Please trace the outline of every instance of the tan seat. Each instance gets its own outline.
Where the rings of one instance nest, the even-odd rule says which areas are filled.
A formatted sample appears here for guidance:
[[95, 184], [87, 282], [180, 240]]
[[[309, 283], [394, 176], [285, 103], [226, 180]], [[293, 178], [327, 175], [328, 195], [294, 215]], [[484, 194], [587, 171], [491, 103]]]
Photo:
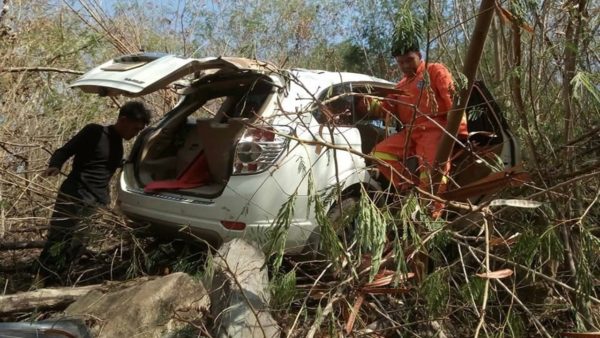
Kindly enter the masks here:
[[184, 143], [182, 147], [178, 149], [177, 153], [176, 164], [176, 177], [179, 177], [182, 173], [198, 155], [203, 148], [203, 144], [197, 129], [195, 127], [187, 133]]
[[226, 183], [230, 174], [235, 142], [244, 128], [244, 123], [242, 119], [235, 119], [231, 118], [225, 123], [220, 123], [209, 120], [198, 120], [196, 129], [200, 140], [204, 147], [204, 153], [207, 159], [210, 172], [213, 179], [216, 183]]

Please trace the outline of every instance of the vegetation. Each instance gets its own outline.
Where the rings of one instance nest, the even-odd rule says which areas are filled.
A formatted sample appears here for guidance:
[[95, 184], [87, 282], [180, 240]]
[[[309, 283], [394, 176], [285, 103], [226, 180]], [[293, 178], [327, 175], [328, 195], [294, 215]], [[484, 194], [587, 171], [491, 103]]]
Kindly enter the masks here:
[[[533, 181], [504, 193], [509, 197], [543, 203], [538, 209], [485, 205], [453, 222], [433, 221], [422, 211], [427, 201], [415, 195], [389, 196], [384, 205], [365, 192], [356, 201], [356, 214], [341, 221], [360, 235], [355, 247], [336, 238], [339, 231], [326, 206], [331, 197], [316, 191], [313, 204], [328, 234], [325, 256], [308, 265], [277, 255], [277, 241], [273, 241], [273, 308], [288, 336], [334, 335], [349, 330], [358, 335], [409, 336], [554, 336], [563, 331], [600, 331], [600, 159], [600, 44], [600, 3], [586, 0], [550, 1], [515, 0], [498, 2], [477, 75], [491, 87], [522, 147], [524, 164]], [[105, 8], [96, 0], [0, 1], [0, 233], [1, 285], [5, 294], [29, 288], [27, 267], [37, 255], [35, 242], [42, 240], [60, 179], [40, 177], [50, 153], [88, 122], [112, 123], [119, 99], [87, 96], [67, 86], [79, 74], [116, 55], [144, 50], [166, 52], [188, 56], [236, 55], [272, 61], [279, 66], [358, 71], [393, 80], [399, 76], [389, 52], [398, 13], [412, 13], [425, 23], [426, 56], [430, 60], [442, 61], [459, 77], [480, 1], [466, 0], [436, 1], [357, 1], [263, 0], [175, 2], [113, 1]], [[127, 222], [110, 209], [89, 222], [100, 235], [93, 243], [93, 268], [75, 271], [78, 283], [159, 273], [166, 256], [180, 262], [170, 269], [198, 273], [202, 263], [192, 249], [149, 245], [129, 230]], [[177, 100], [172, 93], [165, 91], [144, 98], [157, 113], [167, 111]], [[276, 224], [288, 228], [289, 205], [283, 206]], [[8, 242], [31, 243], [28, 250], [8, 250]], [[393, 272], [382, 295], [373, 284], [390, 276], [386, 271]], [[276, 227], [272, 233], [285, 239], [285, 231]], [[31, 314], [20, 314], [15, 319], [28, 318]]]

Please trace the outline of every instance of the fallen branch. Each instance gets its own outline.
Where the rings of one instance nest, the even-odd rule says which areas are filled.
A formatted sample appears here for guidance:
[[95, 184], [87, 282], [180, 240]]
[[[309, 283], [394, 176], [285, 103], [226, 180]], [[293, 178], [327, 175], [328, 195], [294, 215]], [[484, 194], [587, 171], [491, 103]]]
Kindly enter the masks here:
[[43, 248], [45, 243], [45, 241], [20, 241], [16, 242], [4, 242], [0, 243], [0, 251], [15, 250], [27, 249], [36, 248]]
[[0, 296], [0, 315], [18, 312], [26, 312], [38, 308], [50, 309], [55, 308], [61, 308], [66, 306], [73, 302], [78, 298], [93, 290], [101, 288], [101, 284], [92, 285], [73, 288], [72, 287], [58, 288], [51, 288], [39, 289], [35, 291], [23, 292], [10, 295]]
[[29, 72], [50, 72], [65, 73], [72, 74], [81, 75], [85, 72], [74, 70], [61, 68], [47, 67], [12, 67], [10, 68], [0, 68], [0, 73], [6, 73]]
[[[531, 268], [498, 256], [490, 253], [489, 257], [493, 259], [523, 270], [536, 276], [546, 280], [552, 283], [560, 286], [569, 291], [579, 295], [586, 296], [583, 292], [572, 287], [554, 278], [550, 277]], [[470, 250], [472, 250], [481, 254], [485, 254], [485, 251], [478, 248], [474, 247], [455, 238], [452, 238], [454, 242]], [[597, 298], [590, 295], [587, 295], [591, 301], [596, 304], [600, 304], [600, 299]]]

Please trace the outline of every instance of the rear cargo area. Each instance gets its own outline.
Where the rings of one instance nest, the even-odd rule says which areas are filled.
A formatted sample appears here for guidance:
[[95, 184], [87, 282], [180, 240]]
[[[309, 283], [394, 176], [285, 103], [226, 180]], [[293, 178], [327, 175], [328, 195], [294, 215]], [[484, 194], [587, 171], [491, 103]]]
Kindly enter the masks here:
[[145, 137], [136, 158], [136, 179], [139, 187], [147, 192], [174, 191], [181, 193], [206, 196], [215, 196], [222, 192], [232, 172], [232, 164], [236, 145], [247, 126], [254, 122], [263, 112], [273, 94], [273, 87], [266, 77], [254, 74], [220, 77], [216, 74], [202, 80], [186, 89], [184, 98], [174, 110], [168, 113], [164, 120], [157, 128]]

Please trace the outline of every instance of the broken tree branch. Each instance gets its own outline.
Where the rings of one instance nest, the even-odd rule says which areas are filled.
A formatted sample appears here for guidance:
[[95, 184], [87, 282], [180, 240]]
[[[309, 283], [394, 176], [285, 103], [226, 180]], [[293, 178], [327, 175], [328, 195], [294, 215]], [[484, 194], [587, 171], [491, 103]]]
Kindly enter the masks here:
[[0, 73], [7, 73], [30, 72], [52, 72], [72, 74], [81, 75], [85, 72], [76, 70], [60, 68], [50, 67], [12, 67], [10, 68], [0, 68]]
[[19, 241], [15, 242], [4, 242], [0, 243], [0, 251], [15, 250], [27, 249], [36, 248], [43, 248], [44, 246], [45, 241]]
[[10, 295], [0, 296], [0, 315], [12, 313], [29, 311], [38, 308], [42, 308], [46, 309], [63, 307], [73, 302], [78, 298], [88, 293], [89, 291], [101, 288], [101, 284], [92, 285], [73, 288], [72, 287], [58, 288], [51, 288], [39, 289], [35, 291], [24, 292]]

